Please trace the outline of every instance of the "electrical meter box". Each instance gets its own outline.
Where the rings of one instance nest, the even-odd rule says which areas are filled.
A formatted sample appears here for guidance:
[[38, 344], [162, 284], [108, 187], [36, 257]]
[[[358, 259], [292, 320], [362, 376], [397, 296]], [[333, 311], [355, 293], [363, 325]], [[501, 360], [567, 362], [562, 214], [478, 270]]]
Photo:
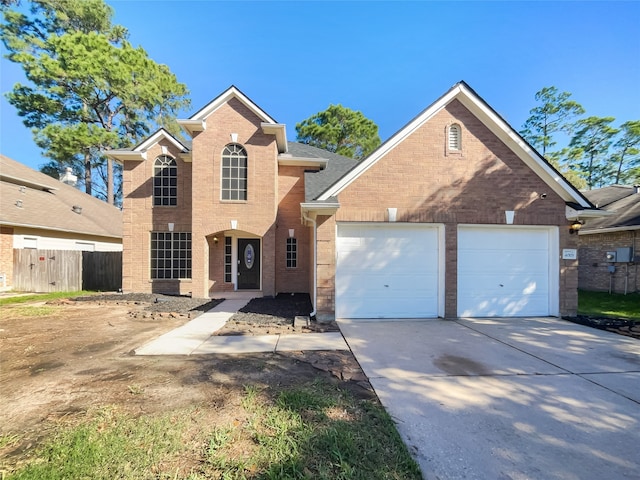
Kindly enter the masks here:
[[616, 259], [613, 261], [626, 263], [630, 262], [633, 262], [633, 248], [631, 247], [624, 247], [620, 248], [617, 248], [615, 254], [616, 252]]
[[609, 262], [616, 262], [616, 251], [610, 251], [606, 252], [606, 260]]

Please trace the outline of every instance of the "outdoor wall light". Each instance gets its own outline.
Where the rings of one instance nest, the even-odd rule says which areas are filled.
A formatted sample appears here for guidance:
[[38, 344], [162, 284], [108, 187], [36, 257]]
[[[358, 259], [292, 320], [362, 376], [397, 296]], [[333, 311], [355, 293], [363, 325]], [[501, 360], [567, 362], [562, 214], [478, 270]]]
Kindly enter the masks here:
[[570, 225], [569, 232], [571, 234], [575, 234], [579, 232], [583, 223], [581, 221], [577, 220], [576, 220]]
[[217, 236], [214, 236], [213, 239], [214, 244], [218, 244], [218, 240]]

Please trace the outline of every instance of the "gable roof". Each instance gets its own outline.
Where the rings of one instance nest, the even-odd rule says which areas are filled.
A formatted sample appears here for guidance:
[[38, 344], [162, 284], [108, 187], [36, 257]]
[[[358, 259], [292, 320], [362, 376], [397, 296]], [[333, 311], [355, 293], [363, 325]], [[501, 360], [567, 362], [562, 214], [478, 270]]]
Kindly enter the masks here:
[[174, 136], [164, 128], [159, 128], [158, 130], [134, 147], [130, 148], [107, 150], [104, 154], [120, 162], [128, 160], [133, 160], [137, 161], [146, 160], [147, 156], [146, 154], [147, 150], [155, 145], [165, 138], [167, 140], [183, 153], [187, 158], [191, 149], [191, 141], [181, 141]]
[[570, 202], [579, 208], [590, 210], [595, 208], [590, 201], [583, 195], [530, 145], [491, 107], [464, 82], [460, 81], [447, 92], [397, 132], [354, 168], [345, 174], [318, 196], [318, 200], [323, 201], [337, 195], [416, 130], [454, 100], [458, 100], [478, 118], [493, 133], [507, 146], [566, 202]]
[[206, 122], [207, 118], [223, 105], [227, 103], [232, 99], [237, 99], [260, 119], [262, 129], [265, 134], [275, 134], [279, 152], [282, 153], [287, 151], [286, 130], [285, 125], [278, 123], [247, 96], [236, 87], [232, 85], [189, 118], [177, 120], [178, 124], [191, 136], [197, 132], [206, 130]]
[[[122, 239], [122, 212], [117, 208], [46, 175], [0, 154], [0, 224], [10, 226], [19, 226]], [[81, 213], [74, 213], [74, 207], [81, 207]]]
[[614, 185], [584, 192], [587, 197], [606, 211], [611, 213], [611, 215], [604, 217], [591, 220], [580, 229], [579, 234], [591, 234], [640, 229], [640, 194], [637, 187]]
[[[318, 171], [305, 172], [304, 176], [305, 186], [305, 202], [311, 202], [316, 200], [319, 195], [358, 164], [357, 160], [324, 150], [310, 145], [294, 142], [288, 142], [288, 152], [295, 157], [312, 159], [325, 160], [324, 167]], [[335, 201], [332, 197], [329, 201]]]

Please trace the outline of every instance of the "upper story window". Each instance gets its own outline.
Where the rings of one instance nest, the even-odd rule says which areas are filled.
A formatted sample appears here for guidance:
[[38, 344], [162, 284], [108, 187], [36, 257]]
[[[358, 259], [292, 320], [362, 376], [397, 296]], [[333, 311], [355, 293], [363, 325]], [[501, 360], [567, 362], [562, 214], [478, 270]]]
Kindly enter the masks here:
[[247, 154], [245, 149], [241, 146], [237, 144], [229, 144], [224, 149], [222, 153], [221, 197], [222, 200], [247, 200]]
[[461, 151], [461, 130], [460, 125], [456, 124], [451, 124], [448, 129], [448, 142], [447, 146], [449, 151]]
[[155, 160], [154, 167], [154, 181], [153, 202], [154, 206], [173, 206], [177, 205], [177, 165], [176, 160], [166, 155], [162, 155]]
[[297, 268], [297, 238], [287, 238], [286, 245], [286, 268]]

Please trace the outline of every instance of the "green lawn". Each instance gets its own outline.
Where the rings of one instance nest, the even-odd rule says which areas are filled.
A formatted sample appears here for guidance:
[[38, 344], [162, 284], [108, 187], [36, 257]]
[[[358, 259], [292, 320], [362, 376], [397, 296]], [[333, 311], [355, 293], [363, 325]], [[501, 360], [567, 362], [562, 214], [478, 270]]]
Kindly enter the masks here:
[[[421, 479], [420, 470], [400, 438], [390, 417], [376, 401], [357, 399], [350, 393], [327, 381], [312, 379], [298, 387], [245, 388], [242, 409], [222, 423], [207, 421], [206, 407], [174, 411], [169, 414], [132, 416], [112, 408], [104, 408], [88, 413], [85, 419], [71, 428], [60, 428], [30, 461], [8, 476], [12, 479], [46, 480], [105, 479], [137, 480], [280, 479], [335, 479], [352, 480]], [[17, 441], [7, 437], [4, 443]]]
[[598, 316], [631, 319], [640, 321], [640, 293], [633, 293], [625, 295], [621, 294], [610, 294], [607, 292], [595, 292], [579, 290], [579, 302], [578, 313], [582, 315]]
[[41, 293], [28, 294], [24, 295], [8, 297], [0, 299], [0, 306], [5, 305], [36, 302], [44, 302], [57, 299], [65, 298], [69, 298], [94, 294], [97, 293], [92, 291], [77, 291], [75, 292], [63, 292]]

